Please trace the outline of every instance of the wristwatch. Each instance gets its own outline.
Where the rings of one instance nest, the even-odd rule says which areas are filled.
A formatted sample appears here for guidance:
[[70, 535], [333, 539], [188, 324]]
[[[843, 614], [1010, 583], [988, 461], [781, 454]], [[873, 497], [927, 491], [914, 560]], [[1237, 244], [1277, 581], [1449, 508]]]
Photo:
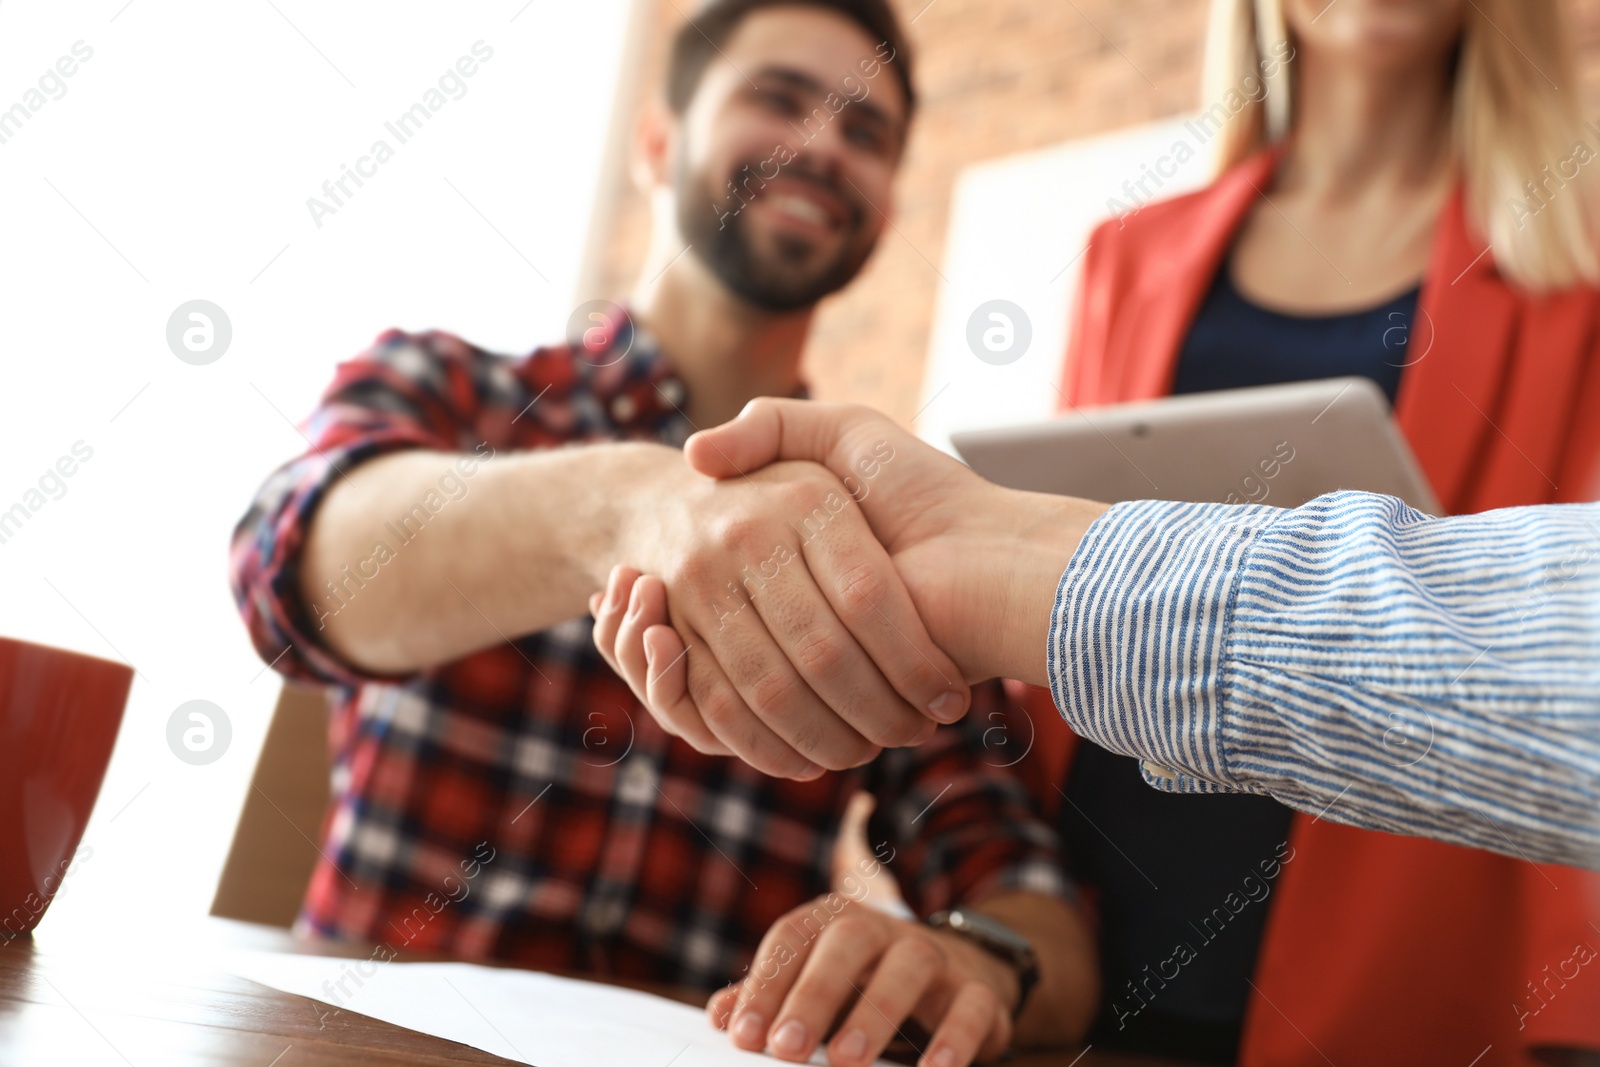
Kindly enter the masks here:
[[926, 923], [932, 928], [949, 930], [971, 941], [986, 951], [1011, 965], [1017, 974], [1019, 985], [1019, 995], [1012, 1019], [1020, 1017], [1031, 991], [1038, 981], [1038, 963], [1036, 953], [1028, 940], [998, 920], [974, 910], [953, 908], [938, 912], [928, 918]]

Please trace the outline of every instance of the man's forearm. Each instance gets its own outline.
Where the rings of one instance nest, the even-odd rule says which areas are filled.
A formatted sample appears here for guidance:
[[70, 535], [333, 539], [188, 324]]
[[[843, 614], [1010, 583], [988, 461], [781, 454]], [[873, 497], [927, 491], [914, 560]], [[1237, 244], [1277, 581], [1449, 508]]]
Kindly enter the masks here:
[[316, 512], [302, 555], [299, 587], [307, 618], [325, 644], [349, 662], [376, 673], [402, 672], [434, 665], [585, 613], [587, 596], [600, 587], [615, 555], [623, 508], [634, 492], [679, 458], [673, 450], [658, 445], [610, 443], [548, 451], [508, 453], [485, 460], [472, 453], [408, 451], [372, 459], [335, 484]]
[[1082, 1040], [1098, 1006], [1099, 984], [1095, 945], [1085, 920], [1073, 906], [1056, 897], [1028, 891], [1008, 891], [988, 898], [972, 908], [1005, 924], [1032, 944], [1039, 964], [1039, 979], [1015, 1025], [1014, 1044], [1020, 1047], [1050, 1047]]

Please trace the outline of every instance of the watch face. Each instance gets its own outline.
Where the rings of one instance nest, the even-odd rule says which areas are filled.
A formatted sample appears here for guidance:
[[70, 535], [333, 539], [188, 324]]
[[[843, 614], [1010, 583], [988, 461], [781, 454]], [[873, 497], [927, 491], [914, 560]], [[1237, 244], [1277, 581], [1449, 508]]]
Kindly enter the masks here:
[[1023, 953], [1032, 954], [1032, 947], [1029, 941], [1002, 923], [982, 913], [957, 909], [952, 911], [948, 920], [951, 927], [974, 936], [1008, 953]]

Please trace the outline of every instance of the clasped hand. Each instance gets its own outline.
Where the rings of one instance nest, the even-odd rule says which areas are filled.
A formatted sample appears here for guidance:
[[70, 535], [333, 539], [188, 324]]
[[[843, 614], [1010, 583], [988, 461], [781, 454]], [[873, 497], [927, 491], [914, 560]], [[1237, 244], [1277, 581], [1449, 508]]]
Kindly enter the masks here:
[[[870, 498], [869, 462], [844, 479], [813, 463], [781, 462], [720, 482], [690, 473], [681, 481], [668, 474], [641, 497], [637, 517], [620, 536], [617, 555], [640, 566], [614, 569], [607, 590], [591, 599], [591, 610], [610, 636], [601, 650], [668, 731], [706, 753], [738, 755], [765, 773], [794, 779], [868, 763], [886, 746], [916, 745], [965, 713], [971, 696], [958, 667], [931, 639], [891, 557], [869, 527], [858, 500]], [[695, 699], [671, 699], [648, 681], [650, 657]], [[672, 633], [672, 647], [642, 642], [642, 621]], [[651, 581], [638, 582], [640, 570], [650, 571]]]
[[684, 458], [722, 493], [740, 484], [760, 498], [759, 517], [725, 523], [712, 533], [734, 559], [751, 561], [718, 574], [696, 567], [665, 574], [648, 563], [614, 568], [605, 591], [591, 599], [596, 646], [664, 728], [704, 752], [736, 755], [767, 773], [793, 777], [856, 765], [875, 755], [874, 745], [915, 744], [931, 735], [931, 721], [954, 722], [970, 704], [968, 683], [1001, 675], [1043, 684], [1045, 635], [1058, 580], [1080, 537], [1104, 505], [998, 488], [868, 408], [760, 398], [735, 420], [689, 439]]

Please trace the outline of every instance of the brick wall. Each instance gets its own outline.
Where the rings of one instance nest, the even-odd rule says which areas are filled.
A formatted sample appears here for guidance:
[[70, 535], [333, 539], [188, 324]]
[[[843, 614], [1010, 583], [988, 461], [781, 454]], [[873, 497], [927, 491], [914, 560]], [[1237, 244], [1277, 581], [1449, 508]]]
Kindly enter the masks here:
[[[874, 257], [855, 284], [823, 305], [806, 354], [807, 375], [818, 398], [863, 401], [908, 424], [916, 409], [937, 289], [951, 189], [957, 172], [970, 162], [1027, 150], [1155, 119], [1187, 109], [1197, 102], [1206, 0], [926, 0], [895, 0], [915, 46], [921, 105], [899, 183], [896, 229], [886, 231]], [[648, 207], [632, 187], [624, 166], [613, 166], [597, 205], [596, 237], [583, 295], [616, 295], [628, 291], [644, 254]], [[617, 117], [630, 125], [639, 101], [659, 88], [666, 43], [691, 6], [688, 0], [637, 0], [638, 17], [648, 20], [628, 113]], [[1589, 114], [1600, 114], [1600, 0], [1573, 0], [1573, 13]]]

